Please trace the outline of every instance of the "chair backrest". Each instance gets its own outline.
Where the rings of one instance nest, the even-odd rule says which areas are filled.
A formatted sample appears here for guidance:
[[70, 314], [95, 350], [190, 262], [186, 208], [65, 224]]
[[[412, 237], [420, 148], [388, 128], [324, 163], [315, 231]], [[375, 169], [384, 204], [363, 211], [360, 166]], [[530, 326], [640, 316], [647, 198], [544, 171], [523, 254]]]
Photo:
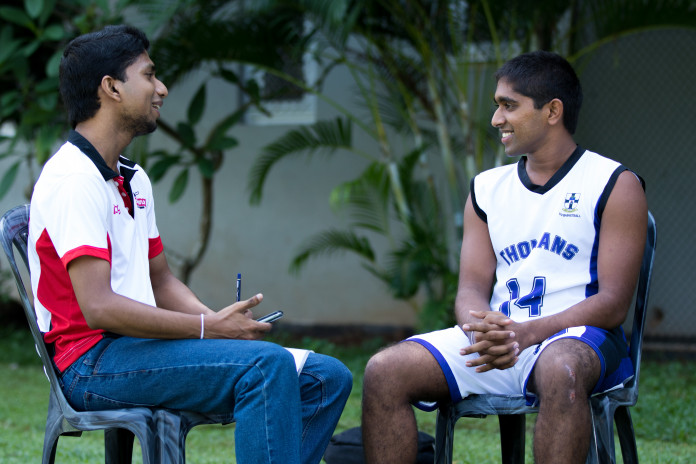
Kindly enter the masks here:
[[29, 297], [16, 259], [14, 249], [21, 256], [25, 269], [29, 272], [27, 247], [29, 215], [30, 208], [28, 204], [15, 207], [4, 214], [0, 220], [0, 239], [15, 279], [19, 295], [34, 341], [36, 349], [41, 359], [52, 389], [56, 392], [61, 403], [65, 402], [64, 396], [59, 391], [57, 375], [53, 367], [52, 359], [44, 342], [43, 334], [39, 328], [33, 304]]
[[628, 383], [627, 388], [631, 388], [638, 385], [642, 349], [642, 344], [646, 318], [647, 308], [654, 258], [656, 242], [656, 226], [654, 216], [649, 211], [648, 216], [648, 223], [647, 236], [637, 289], [633, 323], [630, 341], [630, 357], [633, 363], [635, 371], [635, 375], [632, 380]]

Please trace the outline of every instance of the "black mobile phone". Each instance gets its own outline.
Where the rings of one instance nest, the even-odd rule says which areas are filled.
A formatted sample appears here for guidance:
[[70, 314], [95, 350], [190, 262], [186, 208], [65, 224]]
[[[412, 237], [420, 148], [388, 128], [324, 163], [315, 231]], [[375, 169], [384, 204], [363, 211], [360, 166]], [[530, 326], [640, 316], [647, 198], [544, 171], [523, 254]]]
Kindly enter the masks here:
[[268, 323], [276, 321], [284, 315], [283, 311], [276, 311], [265, 316], [264, 316], [257, 319], [258, 322], [268, 322]]

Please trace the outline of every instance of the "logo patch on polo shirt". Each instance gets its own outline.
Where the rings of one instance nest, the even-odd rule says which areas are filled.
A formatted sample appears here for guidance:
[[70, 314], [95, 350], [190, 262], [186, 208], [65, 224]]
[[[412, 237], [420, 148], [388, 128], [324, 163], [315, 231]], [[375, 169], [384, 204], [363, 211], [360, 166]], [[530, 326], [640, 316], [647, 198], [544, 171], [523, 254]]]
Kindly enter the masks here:
[[137, 208], [142, 209], [144, 209], [146, 206], [146, 199], [144, 198], [136, 198], [136, 204]]
[[121, 214], [120, 207], [118, 205], [114, 204], [113, 207], [113, 214], [116, 215], [118, 214], [119, 215]]

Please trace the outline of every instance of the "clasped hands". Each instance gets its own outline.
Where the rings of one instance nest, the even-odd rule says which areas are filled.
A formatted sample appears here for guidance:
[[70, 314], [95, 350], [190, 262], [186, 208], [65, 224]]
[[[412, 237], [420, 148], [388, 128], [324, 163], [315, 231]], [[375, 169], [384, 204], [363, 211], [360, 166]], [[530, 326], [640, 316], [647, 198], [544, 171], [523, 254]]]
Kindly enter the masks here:
[[466, 366], [475, 367], [477, 372], [484, 372], [494, 369], [507, 369], [516, 364], [520, 350], [520, 345], [515, 329], [521, 328], [521, 324], [517, 323], [499, 311], [469, 311], [474, 320], [462, 325], [462, 329], [467, 333], [472, 344], [460, 350], [461, 355], [478, 353], [480, 357], [466, 361]]

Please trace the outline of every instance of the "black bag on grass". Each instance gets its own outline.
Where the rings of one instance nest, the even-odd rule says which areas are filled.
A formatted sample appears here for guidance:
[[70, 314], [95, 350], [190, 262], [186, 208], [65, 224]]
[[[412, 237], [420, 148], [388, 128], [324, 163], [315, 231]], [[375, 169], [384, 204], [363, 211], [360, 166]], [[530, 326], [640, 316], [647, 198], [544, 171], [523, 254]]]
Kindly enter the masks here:
[[[329, 444], [324, 455], [324, 459], [327, 464], [365, 464], [361, 427], [355, 427], [333, 436], [330, 440]], [[418, 432], [418, 445], [417, 464], [432, 464], [434, 461], [434, 438], [423, 432]]]

